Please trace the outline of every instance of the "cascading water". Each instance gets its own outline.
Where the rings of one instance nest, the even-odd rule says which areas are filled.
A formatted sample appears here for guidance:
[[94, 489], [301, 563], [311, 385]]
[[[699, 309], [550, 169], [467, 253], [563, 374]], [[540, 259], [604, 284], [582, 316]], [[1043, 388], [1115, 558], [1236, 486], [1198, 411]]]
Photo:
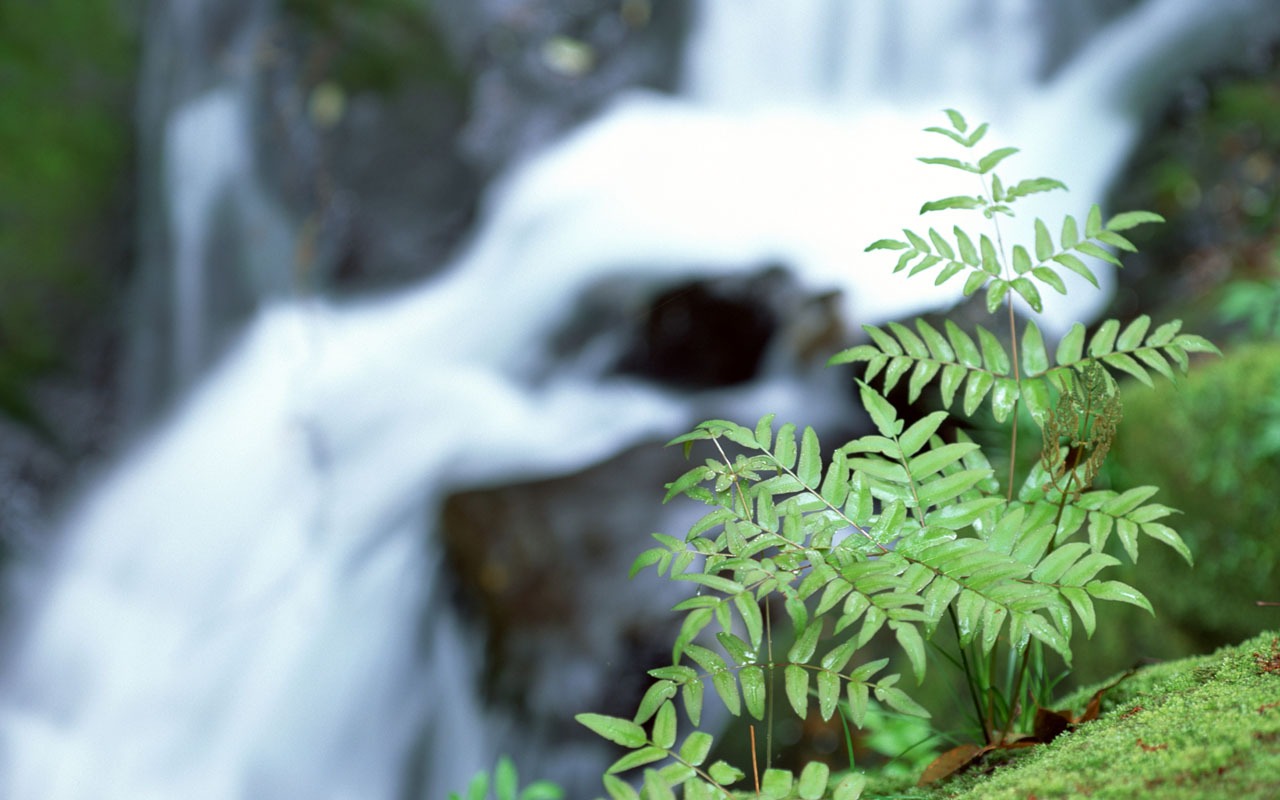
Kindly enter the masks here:
[[[902, 172], [920, 151], [918, 105], [954, 105], [994, 119], [1029, 150], [1027, 172], [1073, 176], [1073, 205], [1097, 199], [1135, 135], [1141, 104], [1194, 63], [1170, 55], [1204, 44], [1201, 62], [1223, 54], [1223, 38], [1267, 3], [1152, 0], [1111, 24], [1045, 76], [1037, 60], [1035, 3], [972, 2], [957, 6], [988, 22], [915, 45], [939, 19], [927, 2], [857, 5], [834, 2], [742, 3], [737, 17], [712, 0], [702, 5], [687, 99], [634, 95], [507, 177], [492, 195], [486, 218], [471, 247], [439, 279], [392, 299], [339, 308], [299, 301], [264, 311], [227, 360], [204, 379], [178, 412], [124, 458], [67, 521], [63, 539], [24, 625], [14, 633], [0, 694], [0, 796], [18, 798], [357, 798], [444, 797], [519, 737], [503, 737], [501, 716], [478, 701], [475, 642], [450, 610], [433, 526], [442, 497], [450, 490], [581, 470], [635, 444], [669, 436], [710, 413], [743, 417], [764, 407], [815, 417], [814, 398], [787, 373], [764, 375], [735, 393], [687, 393], [617, 374], [612, 344], [568, 364], [549, 360], [550, 342], [591, 288], [624, 278], [644, 296], [689, 279], [738, 273], [747, 265], [781, 262], [808, 291], [843, 290], [845, 319], [875, 322], [950, 296], [909, 294], [882, 278], [884, 265], [856, 266], [864, 243], [909, 221], [922, 196], [940, 191], [931, 173]], [[791, 58], [817, 37], [819, 59], [787, 76], [776, 58], [756, 58], [760, 29], [794, 33], [779, 53]], [[204, 209], [225, 177], [251, 161], [235, 156], [172, 209], [176, 220]], [[983, 52], [1013, 53], [996, 83], [968, 82], [965, 70], [985, 79]], [[209, 95], [201, 112], [236, 126], [235, 96]], [[664, 603], [621, 592], [637, 615]], [[778, 80], [757, 97], [751, 75], [763, 69]], [[171, 142], [181, 152], [184, 119], [175, 111]], [[892, 52], [845, 64], [846, 52]], [[651, 526], [624, 532], [628, 551]]]

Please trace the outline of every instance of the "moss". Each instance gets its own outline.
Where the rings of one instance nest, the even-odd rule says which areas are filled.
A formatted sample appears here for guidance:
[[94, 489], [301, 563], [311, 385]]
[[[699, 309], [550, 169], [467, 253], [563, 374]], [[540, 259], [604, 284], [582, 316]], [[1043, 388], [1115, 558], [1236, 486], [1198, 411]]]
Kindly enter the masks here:
[[[936, 800], [1015, 800], [1061, 798], [1195, 800], [1273, 798], [1280, 779], [1280, 674], [1267, 667], [1278, 646], [1275, 634], [1265, 634], [1216, 653], [1146, 668], [1105, 693], [1102, 717], [1043, 747], [1034, 748], [928, 789], [881, 783], [872, 786], [882, 796]], [[1065, 702], [1079, 710], [1098, 687], [1085, 687]]]

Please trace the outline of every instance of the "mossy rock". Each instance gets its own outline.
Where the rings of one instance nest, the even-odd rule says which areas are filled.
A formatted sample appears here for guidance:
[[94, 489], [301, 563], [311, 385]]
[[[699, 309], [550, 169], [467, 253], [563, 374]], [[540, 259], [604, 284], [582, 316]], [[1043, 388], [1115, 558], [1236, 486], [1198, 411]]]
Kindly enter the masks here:
[[1223, 359], [1198, 363], [1185, 381], [1148, 388], [1136, 384], [1124, 390], [1124, 415], [1111, 456], [1112, 478], [1117, 488], [1148, 484], [1162, 487], [1157, 499], [1184, 512], [1169, 520], [1190, 546], [1196, 562], [1193, 570], [1169, 549], [1145, 541], [1138, 566], [1127, 576], [1149, 597], [1158, 614], [1201, 642], [1200, 652], [1275, 624], [1276, 609], [1258, 606], [1257, 601], [1280, 601], [1280, 497], [1275, 490], [1280, 484], [1280, 345], [1266, 342], [1230, 350]]
[[[1147, 667], [1104, 692], [1101, 716], [1044, 746], [1030, 748], [926, 788], [872, 782], [864, 798], [889, 797], [922, 800], [1014, 800], [1087, 797], [1096, 800], [1220, 800], [1271, 800], [1280, 790], [1280, 638], [1268, 632], [1209, 656], [1199, 656]], [[1079, 711], [1099, 687], [1086, 687], [1065, 700], [1063, 705]]]

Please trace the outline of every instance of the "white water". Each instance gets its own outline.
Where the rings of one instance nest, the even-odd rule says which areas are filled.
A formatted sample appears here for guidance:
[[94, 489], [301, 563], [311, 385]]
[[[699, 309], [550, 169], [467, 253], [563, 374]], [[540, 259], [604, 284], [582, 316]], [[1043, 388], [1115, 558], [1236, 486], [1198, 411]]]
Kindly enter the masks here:
[[[1005, 136], [1028, 147], [1027, 171], [1068, 177], [1073, 212], [1100, 196], [1137, 130], [1130, 94], [1155, 91], [1170, 79], [1170, 47], [1216, 31], [1227, 10], [1265, 5], [1161, 0], [1102, 34], [1047, 86], [1035, 81], [1035, 53], [1019, 51], [998, 85], [974, 84], [945, 58], [953, 40], [942, 26], [923, 55], [868, 58], [831, 72], [847, 50], [826, 46], [826, 62], [773, 70], [815, 37], [840, 37], [842, 19], [864, 49], [920, 25], [943, 24], [930, 4], [896, 3], [903, 15], [869, 22], [838, 3], [793, 2], [785, 6], [743, 2], [741, 18], [707, 2], [688, 99], [634, 96], [508, 178], [494, 194], [475, 244], [443, 277], [395, 299], [339, 309], [318, 303], [280, 306], [263, 314], [238, 347], [170, 420], [120, 462], [67, 520], [63, 542], [0, 684], [0, 797], [50, 800], [198, 798], [395, 798], [416, 735], [430, 736], [424, 798], [439, 799], [493, 759], [497, 747], [476, 699], [474, 643], [448, 610], [430, 529], [441, 498], [448, 490], [578, 470], [642, 441], [669, 436], [708, 413], [699, 400], [641, 383], [559, 367], [533, 377], [549, 335], [587, 285], [618, 273], [657, 289], [684, 278], [781, 259], [813, 290], [845, 289], [848, 319], [873, 322], [946, 299], [884, 279], [885, 263], [859, 256], [865, 243], [912, 221], [922, 196], [950, 192], [910, 158], [929, 148], [915, 131], [945, 102], [996, 120]], [[961, 66], [1021, 36], [1034, 3], [980, 3], [1000, 20], [954, 57]], [[803, 405], [805, 389], [780, 376], [746, 390]], [[896, 65], [904, 81], [879, 97], [862, 71]], [[840, 92], [801, 91], [835, 73]], [[749, 91], [761, 73], [777, 78], [757, 99]], [[778, 42], [778, 54], [760, 58], [759, 41]], [[943, 92], [929, 75], [949, 76]]]

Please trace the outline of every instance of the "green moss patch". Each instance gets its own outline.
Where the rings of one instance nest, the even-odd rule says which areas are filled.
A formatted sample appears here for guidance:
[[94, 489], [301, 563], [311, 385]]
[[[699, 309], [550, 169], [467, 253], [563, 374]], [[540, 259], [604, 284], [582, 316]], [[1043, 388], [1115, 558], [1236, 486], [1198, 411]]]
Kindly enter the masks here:
[[[1196, 657], [1145, 668], [1104, 694], [1102, 717], [1042, 747], [1038, 747], [927, 789], [881, 787], [883, 797], [971, 800], [1019, 800], [1059, 798], [1194, 800], [1269, 800], [1280, 795], [1280, 644], [1275, 633], [1268, 633], [1208, 656]], [[1081, 708], [1097, 687], [1087, 687], [1066, 700], [1066, 704]]]

